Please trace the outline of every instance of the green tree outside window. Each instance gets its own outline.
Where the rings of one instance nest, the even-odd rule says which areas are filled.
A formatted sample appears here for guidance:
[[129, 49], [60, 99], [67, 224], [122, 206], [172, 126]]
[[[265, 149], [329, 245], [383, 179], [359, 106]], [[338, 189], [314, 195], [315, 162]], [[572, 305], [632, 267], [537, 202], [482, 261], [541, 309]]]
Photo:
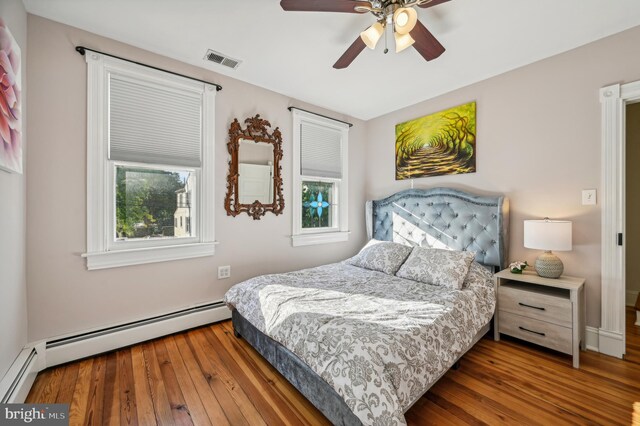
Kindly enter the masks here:
[[184, 187], [185, 183], [181, 178], [179, 173], [160, 170], [124, 167], [118, 166], [116, 170], [116, 238], [129, 238], [158, 237], [163, 236], [163, 232], [167, 227], [174, 228], [174, 214], [176, 210], [176, 191]]

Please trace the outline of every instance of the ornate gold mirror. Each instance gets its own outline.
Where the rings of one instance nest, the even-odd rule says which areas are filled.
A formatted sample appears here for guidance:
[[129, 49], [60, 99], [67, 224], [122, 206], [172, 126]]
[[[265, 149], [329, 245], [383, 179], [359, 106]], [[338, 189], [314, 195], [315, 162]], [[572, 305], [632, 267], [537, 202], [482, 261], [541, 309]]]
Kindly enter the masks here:
[[270, 123], [257, 115], [244, 121], [246, 126], [244, 130], [236, 117], [229, 128], [229, 140], [227, 144], [230, 157], [225, 204], [227, 215], [234, 216], [246, 211], [254, 220], [258, 220], [269, 211], [279, 215], [284, 210], [284, 200], [282, 190], [281, 164], [282, 156], [282, 137], [279, 127], [270, 132]]

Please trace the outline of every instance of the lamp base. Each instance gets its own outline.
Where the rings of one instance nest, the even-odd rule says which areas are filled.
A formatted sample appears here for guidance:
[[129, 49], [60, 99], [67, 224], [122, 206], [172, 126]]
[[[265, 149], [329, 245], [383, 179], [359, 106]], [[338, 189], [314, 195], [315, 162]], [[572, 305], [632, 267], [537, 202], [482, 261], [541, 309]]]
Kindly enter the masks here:
[[550, 251], [546, 251], [537, 257], [535, 264], [535, 269], [539, 276], [549, 278], [557, 278], [561, 276], [564, 270], [563, 262], [554, 254]]

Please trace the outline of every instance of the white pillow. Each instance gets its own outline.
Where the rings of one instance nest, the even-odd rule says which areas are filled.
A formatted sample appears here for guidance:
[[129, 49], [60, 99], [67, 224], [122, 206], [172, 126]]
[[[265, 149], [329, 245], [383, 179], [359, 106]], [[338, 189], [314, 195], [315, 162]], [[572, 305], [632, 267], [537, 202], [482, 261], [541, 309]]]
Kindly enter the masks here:
[[371, 239], [361, 250], [356, 256], [346, 260], [346, 263], [363, 268], [383, 272], [390, 275], [394, 275], [405, 261], [411, 252], [413, 248], [401, 244], [388, 241], [383, 241]]
[[407, 259], [397, 272], [396, 276], [432, 285], [448, 287], [454, 289], [461, 289], [469, 270], [469, 268], [475, 257], [475, 252], [449, 250], [419, 247], [415, 247]]

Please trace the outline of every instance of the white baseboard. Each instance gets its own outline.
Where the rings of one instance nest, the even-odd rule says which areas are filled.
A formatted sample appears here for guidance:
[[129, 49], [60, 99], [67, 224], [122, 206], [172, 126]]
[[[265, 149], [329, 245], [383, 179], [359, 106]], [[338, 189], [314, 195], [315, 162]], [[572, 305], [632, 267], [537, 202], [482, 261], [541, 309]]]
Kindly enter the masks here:
[[585, 341], [586, 349], [595, 352], [599, 352], [599, 332], [598, 328], [594, 327], [586, 326]]
[[231, 318], [231, 312], [221, 301], [210, 304], [191, 308], [143, 320], [90, 331], [46, 342], [46, 350], [44, 354], [43, 364], [45, 368], [106, 352], [141, 342]]
[[631, 290], [627, 290], [625, 294], [625, 305], [628, 306], [635, 306], [636, 301], [640, 292], [640, 291]]
[[613, 332], [600, 329], [598, 330], [599, 336], [599, 352], [601, 353], [619, 358], [623, 358], [625, 350], [623, 337], [621, 333]]
[[23, 403], [26, 398], [39, 370], [39, 364], [38, 359], [39, 355], [34, 346], [30, 346], [24, 348], [20, 353], [0, 382], [0, 403]]

